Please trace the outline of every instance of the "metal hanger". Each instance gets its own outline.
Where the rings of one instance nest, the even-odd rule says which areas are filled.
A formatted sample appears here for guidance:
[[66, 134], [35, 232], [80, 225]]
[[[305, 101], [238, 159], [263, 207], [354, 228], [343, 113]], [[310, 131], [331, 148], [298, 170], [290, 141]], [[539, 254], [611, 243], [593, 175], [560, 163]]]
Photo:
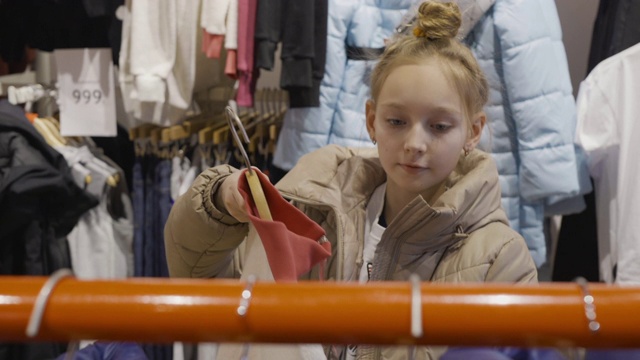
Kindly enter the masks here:
[[[47, 303], [54, 289], [59, 282], [65, 278], [74, 276], [73, 272], [69, 269], [63, 268], [54, 272], [47, 280], [39, 292], [35, 301], [33, 309], [30, 316], [26, 330], [27, 337], [34, 338], [38, 336], [46, 308]], [[64, 360], [72, 360], [79, 347], [79, 341], [76, 340], [69, 342]]]
[[243, 143], [240, 139], [236, 130], [236, 124], [241, 131], [246, 144], [250, 141], [241, 121], [231, 107], [227, 106], [225, 109], [230, 130], [238, 148], [240, 151], [244, 160], [247, 170], [245, 173], [253, 199], [256, 205], [258, 212], [260, 218], [264, 220], [272, 220], [272, 218], [266, 198], [257, 174], [251, 165], [251, 163], [244, 147]]

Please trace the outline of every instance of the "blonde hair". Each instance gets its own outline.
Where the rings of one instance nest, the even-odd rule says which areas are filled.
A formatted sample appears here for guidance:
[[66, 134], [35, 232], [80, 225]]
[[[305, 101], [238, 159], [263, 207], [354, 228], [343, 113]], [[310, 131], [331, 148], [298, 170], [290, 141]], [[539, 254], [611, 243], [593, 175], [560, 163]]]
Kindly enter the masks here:
[[382, 54], [371, 75], [371, 97], [375, 102], [387, 77], [396, 68], [403, 65], [419, 64], [429, 60], [437, 60], [444, 68], [447, 76], [458, 91], [464, 106], [464, 110], [467, 121], [471, 121], [471, 117], [482, 110], [488, 99], [488, 86], [485, 76], [470, 49], [455, 38], [461, 25], [461, 15], [457, 4], [428, 1], [420, 5], [414, 22], [408, 26], [409, 32], [397, 34]]

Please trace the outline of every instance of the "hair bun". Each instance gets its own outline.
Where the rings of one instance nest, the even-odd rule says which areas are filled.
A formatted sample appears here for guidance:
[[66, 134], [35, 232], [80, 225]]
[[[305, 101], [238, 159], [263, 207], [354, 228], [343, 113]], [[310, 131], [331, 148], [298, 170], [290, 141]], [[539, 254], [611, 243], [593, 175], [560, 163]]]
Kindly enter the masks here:
[[422, 3], [419, 7], [413, 32], [416, 37], [424, 37], [431, 40], [449, 38], [454, 38], [457, 34], [461, 25], [461, 14], [458, 5], [452, 2], [444, 3], [430, 1]]

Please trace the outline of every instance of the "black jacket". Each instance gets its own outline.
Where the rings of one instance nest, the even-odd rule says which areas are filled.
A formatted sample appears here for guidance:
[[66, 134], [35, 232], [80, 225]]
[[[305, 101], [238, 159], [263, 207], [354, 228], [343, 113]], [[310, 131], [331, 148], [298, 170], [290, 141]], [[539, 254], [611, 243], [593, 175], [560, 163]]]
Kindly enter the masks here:
[[0, 105], [0, 274], [27, 275], [47, 275], [61, 267], [69, 264], [68, 255], [65, 256], [64, 242], [54, 240], [63, 237], [71, 231], [82, 214], [98, 204], [98, 200], [86, 193], [75, 184], [67, 164], [62, 155], [47, 145], [42, 137], [28, 121], [21, 109], [2, 101]]

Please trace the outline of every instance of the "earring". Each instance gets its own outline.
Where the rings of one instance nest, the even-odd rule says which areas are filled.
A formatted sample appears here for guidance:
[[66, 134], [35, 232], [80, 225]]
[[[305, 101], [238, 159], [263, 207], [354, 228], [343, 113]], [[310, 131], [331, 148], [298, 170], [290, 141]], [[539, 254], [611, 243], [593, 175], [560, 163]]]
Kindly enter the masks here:
[[370, 139], [372, 140], [373, 145], [376, 145], [377, 144], [377, 140], [376, 142], [375, 138]]
[[468, 148], [468, 147], [465, 146], [463, 149], [464, 151], [464, 155], [465, 157], [469, 155], [470, 151]]

